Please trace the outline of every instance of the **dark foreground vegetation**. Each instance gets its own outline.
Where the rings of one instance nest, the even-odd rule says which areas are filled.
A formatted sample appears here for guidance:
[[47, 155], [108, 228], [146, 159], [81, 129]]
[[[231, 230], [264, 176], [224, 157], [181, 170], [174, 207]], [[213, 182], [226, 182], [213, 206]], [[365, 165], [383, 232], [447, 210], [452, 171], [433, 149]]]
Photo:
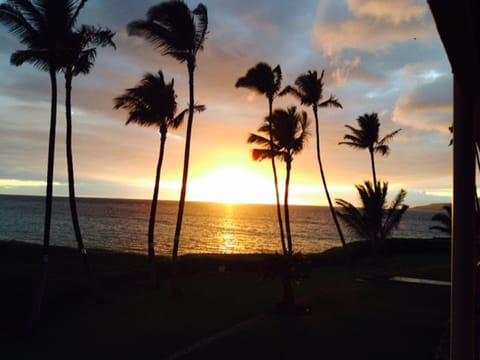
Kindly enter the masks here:
[[[91, 250], [91, 261], [101, 284], [103, 296], [100, 302], [93, 296], [78, 251], [52, 246], [50, 272], [41, 316], [36, 332], [26, 335], [23, 328], [30, 313], [42, 247], [13, 241], [0, 243], [0, 282], [2, 286], [0, 301], [1, 316], [0, 335], [2, 359], [48, 358], [53, 359], [142, 359], [146, 358], [227, 359], [308, 359], [312, 358], [335, 359], [434, 359], [446, 331], [449, 311], [449, 288], [445, 286], [419, 285], [389, 281], [388, 277], [394, 275], [411, 276], [440, 280], [449, 280], [449, 244], [440, 241], [412, 240], [392, 240], [387, 254], [378, 266], [368, 265], [369, 254], [368, 243], [355, 243], [348, 246], [356, 261], [352, 267], [345, 266], [345, 258], [341, 248], [307, 256], [312, 265], [311, 277], [296, 286], [297, 302], [306, 309], [304, 315], [282, 316], [275, 313], [275, 303], [282, 297], [280, 280], [263, 279], [264, 265], [270, 255], [188, 255], [179, 258], [179, 283], [184, 293], [181, 298], [168, 295], [168, 273], [163, 273], [160, 290], [150, 290], [149, 269], [145, 256], [96, 250]], [[162, 269], [168, 269], [167, 259], [160, 258]]]

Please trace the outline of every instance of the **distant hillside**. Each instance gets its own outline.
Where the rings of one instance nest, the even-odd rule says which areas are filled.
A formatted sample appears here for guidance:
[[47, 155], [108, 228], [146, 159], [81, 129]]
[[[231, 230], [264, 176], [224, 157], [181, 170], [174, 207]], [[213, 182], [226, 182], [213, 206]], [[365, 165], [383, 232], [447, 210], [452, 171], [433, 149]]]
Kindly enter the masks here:
[[432, 204], [416, 206], [411, 208], [411, 209], [416, 210], [435, 211], [443, 211], [443, 207], [447, 205], [451, 205], [448, 203], [432, 203]]

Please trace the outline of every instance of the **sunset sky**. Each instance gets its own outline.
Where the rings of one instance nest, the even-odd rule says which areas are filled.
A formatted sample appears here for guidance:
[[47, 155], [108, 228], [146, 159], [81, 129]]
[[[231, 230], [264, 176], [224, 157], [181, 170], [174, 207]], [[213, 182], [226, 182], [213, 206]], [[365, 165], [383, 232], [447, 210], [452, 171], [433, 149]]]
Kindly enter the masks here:
[[[269, 110], [266, 98], [234, 86], [237, 79], [258, 62], [263, 61], [282, 68], [284, 86], [292, 84], [298, 75], [309, 70], [325, 71], [324, 96], [335, 94], [344, 108], [319, 110], [322, 154], [332, 197], [357, 202], [354, 185], [372, 178], [368, 153], [337, 144], [346, 132], [345, 123], [357, 127], [356, 118], [365, 113], [378, 112], [381, 122], [380, 135], [403, 128], [390, 144], [392, 150], [389, 157], [376, 156], [378, 178], [389, 182], [391, 195], [402, 187], [408, 191], [406, 203], [412, 205], [449, 201], [451, 192], [451, 151], [448, 127], [452, 120], [452, 80], [451, 71], [426, 0], [305, 0], [294, 5], [292, 1], [258, 0], [204, 0], [209, 16], [209, 28], [204, 51], [199, 53], [195, 79], [197, 103], [206, 104], [207, 110], [195, 116], [187, 200], [247, 202], [271, 202], [275, 199], [270, 162], [253, 162], [246, 137], [255, 130]], [[126, 111], [113, 109], [112, 99], [137, 83], [145, 72], [163, 71], [167, 79], [174, 78], [180, 110], [187, 106], [188, 99], [186, 65], [163, 56], [142, 38], [126, 36], [126, 23], [144, 17], [149, 7], [160, 2], [143, 0], [89, 0], [77, 23], [105, 26], [116, 32], [115, 41], [117, 49], [99, 49], [95, 68], [89, 75], [75, 78], [73, 83], [74, 149], [77, 195], [95, 197], [151, 198], [160, 135], [156, 130], [133, 125], [125, 126]], [[2, 25], [0, 34], [0, 194], [24, 194], [45, 195], [45, 185], [49, 122], [50, 88], [48, 74], [27, 65], [16, 68], [9, 64], [11, 52], [24, 47]], [[316, 160], [314, 136], [293, 163], [291, 203], [326, 205]], [[169, 134], [161, 182], [160, 199], [178, 200], [183, 158], [185, 126]], [[66, 195], [65, 130], [63, 76], [59, 75], [59, 98], [54, 195]], [[293, 97], [275, 99], [274, 108], [300, 105]], [[193, 10], [198, 1], [185, 1]], [[304, 108], [312, 119], [311, 108]]]

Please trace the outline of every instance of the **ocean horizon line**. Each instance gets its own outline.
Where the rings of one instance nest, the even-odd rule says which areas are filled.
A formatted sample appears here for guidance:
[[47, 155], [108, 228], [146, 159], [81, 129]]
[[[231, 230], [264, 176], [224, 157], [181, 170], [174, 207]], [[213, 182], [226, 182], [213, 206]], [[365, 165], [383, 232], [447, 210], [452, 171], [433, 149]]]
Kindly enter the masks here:
[[[127, 201], [134, 201], [151, 202], [151, 199], [146, 198], [124, 197], [92, 196], [85, 196], [76, 196], [77, 200], [87, 199], [88, 200], [98, 200]], [[265, 203], [221, 202], [212, 201], [196, 200], [188, 200], [187, 198], [186, 203], [210, 204], [223, 205], [231, 205], [260, 206], [275, 206], [275, 203]], [[45, 199], [45, 195], [17, 194], [0, 194], [0, 197], [13, 197], [36, 198], [40, 198]], [[327, 205], [298, 204], [293, 203], [289, 203], [289, 206], [300, 207], [307, 207], [326, 208], [330, 207]], [[54, 195], [52, 199], [69, 199], [68, 195]], [[164, 199], [160, 199], [157, 201], [172, 203], [178, 203], [178, 200]], [[341, 207], [335, 206], [336, 209]]]

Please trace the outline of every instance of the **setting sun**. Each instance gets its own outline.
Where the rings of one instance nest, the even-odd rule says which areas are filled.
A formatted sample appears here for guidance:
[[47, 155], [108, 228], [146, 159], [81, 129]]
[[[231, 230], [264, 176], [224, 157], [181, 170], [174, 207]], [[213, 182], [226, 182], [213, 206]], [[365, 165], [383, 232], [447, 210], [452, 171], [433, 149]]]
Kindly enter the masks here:
[[227, 166], [219, 168], [213, 169], [200, 176], [196, 179], [192, 179], [189, 189], [191, 200], [227, 203], [274, 203], [275, 199], [274, 197], [273, 184], [268, 178], [258, 174], [253, 170], [245, 166]]

